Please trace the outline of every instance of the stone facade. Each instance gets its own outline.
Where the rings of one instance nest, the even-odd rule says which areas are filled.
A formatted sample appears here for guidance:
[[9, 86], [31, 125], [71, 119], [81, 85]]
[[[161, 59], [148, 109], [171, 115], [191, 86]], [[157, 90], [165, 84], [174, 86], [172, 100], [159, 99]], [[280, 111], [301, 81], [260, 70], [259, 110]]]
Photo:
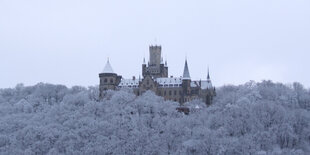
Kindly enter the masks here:
[[142, 66], [142, 72], [143, 78], [138, 79], [134, 77], [131, 79], [125, 79], [113, 72], [111, 65], [108, 61], [102, 73], [99, 74], [100, 82], [100, 97], [103, 98], [106, 90], [110, 89], [115, 90], [126, 87], [127, 88], [132, 88], [136, 95], [140, 95], [149, 90], [154, 91], [158, 95], [163, 97], [167, 100], [170, 100], [178, 102], [181, 104], [188, 102], [194, 99], [201, 99], [208, 105], [210, 105], [214, 96], [216, 95], [215, 89], [212, 85], [210, 78], [209, 71], [206, 80], [192, 81], [189, 72], [187, 60], [185, 62], [183, 76], [179, 77], [168, 77], [168, 69], [167, 62], [164, 63], [161, 54], [162, 46], [150, 46], [149, 49], [150, 55], [150, 59], [147, 65], [144, 58]]

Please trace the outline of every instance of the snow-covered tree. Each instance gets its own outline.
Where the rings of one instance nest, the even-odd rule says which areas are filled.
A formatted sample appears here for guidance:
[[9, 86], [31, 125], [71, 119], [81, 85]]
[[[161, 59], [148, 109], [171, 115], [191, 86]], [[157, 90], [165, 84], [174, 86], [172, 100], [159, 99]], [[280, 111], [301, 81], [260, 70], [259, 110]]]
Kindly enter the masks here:
[[78, 86], [68, 88], [64, 86], [40, 83], [34, 86], [26, 86], [19, 84], [14, 88], [0, 89], [0, 154], [129, 154], [310, 154], [310, 92], [298, 83], [287, 85], [270, 81], [263, 81], [258, 83], [251, 81], [243, 85], [235, 86], [230, 85], [217, 88], [217, 94], [212, 105], [208, 107], [199, 99], [185, 104], [190, 110], [189, 116], [177, 111], [179, 104], [172, 101], [165, 101], [162, 97], [156, 96], [151, 90], [138, 97], [134, 95], [131, 89], [123, 89], [119, 91], [108, 91], [103, 100], [99, 100], [98, 86], [85, 88]]

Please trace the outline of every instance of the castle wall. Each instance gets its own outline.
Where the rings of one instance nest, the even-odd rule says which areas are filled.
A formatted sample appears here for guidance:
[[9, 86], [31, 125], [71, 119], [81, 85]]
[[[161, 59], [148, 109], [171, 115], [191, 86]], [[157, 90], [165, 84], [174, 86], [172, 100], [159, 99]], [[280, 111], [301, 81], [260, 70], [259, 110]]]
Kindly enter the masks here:
[[182, 87], [159, 87], [157, 90], [156, 94], [159, 96], [165, 97], [163, 98], [166, 100], [170, 100], [182, 103], [184, 101], [182, 100], [183, 92]]

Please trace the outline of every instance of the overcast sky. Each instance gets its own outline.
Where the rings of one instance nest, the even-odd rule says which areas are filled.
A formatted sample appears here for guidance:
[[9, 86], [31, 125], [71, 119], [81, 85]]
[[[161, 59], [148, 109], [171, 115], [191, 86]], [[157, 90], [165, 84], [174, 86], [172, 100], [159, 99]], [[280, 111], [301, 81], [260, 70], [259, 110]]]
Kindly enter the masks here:
[[87, 86], [99, 84], [98, 74], [103, 69], [108, 57], [115, 72], [126, 78], [141, 75], [141, 66], [144, 56], [148, 59], [148, 47], [152, 44], [158, 44], [162, 45], [164, 59], [168, 59], [169, 75], [182, 76], [186, 54], [192, 79], [206, 79], [207, 73], [207, 68], [209, 64], [212, 81], [215, 86], [221, 86], [225, 84], [241, 84], [251, 80], [260, 81], [265, 78], [278, 82], [289, 83], [297, 81], [310, 88], [310, 0], [129, 0], [82, 0], [0, 0], [0, 88], [13, 87], [18, 83], [33, 85], [39, 82], [44, 82], [56, 84], [64, 84], [68, 86], [78, 85]]

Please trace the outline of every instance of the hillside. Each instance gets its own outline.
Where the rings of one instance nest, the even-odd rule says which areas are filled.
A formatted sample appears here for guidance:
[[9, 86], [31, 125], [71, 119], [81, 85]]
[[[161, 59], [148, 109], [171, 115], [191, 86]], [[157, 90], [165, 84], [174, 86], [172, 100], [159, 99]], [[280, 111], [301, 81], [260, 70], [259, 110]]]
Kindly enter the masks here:
[[34, 86], [24, 86], [20, 84], [11, 89], [0, 89], [0, 154], [116, 154], [310, 154], [310, 91], [304, 88], [301, 84], [297, 83], [286, 85], [269, 81], [264, 81], [259, 83], [249, 82], [243, 85], [235, 86], [230, 85], [217, 88], [217, 95], [212, 106], [207, 107], [199, 99], [186, 104], [190, 109], [190, 115], [185, 115], [175, 110], [180, 105], [175, 102], [167, 101], [151, 92], [147, 92], [141, 96], [137, 97], [129, 90], [125, 89], [117, 92], [109, 91], [107, 97], [102, 101], [98, 101], [98, 87], [75, 87], [69, 88], [65, 86], [40, 83]]

